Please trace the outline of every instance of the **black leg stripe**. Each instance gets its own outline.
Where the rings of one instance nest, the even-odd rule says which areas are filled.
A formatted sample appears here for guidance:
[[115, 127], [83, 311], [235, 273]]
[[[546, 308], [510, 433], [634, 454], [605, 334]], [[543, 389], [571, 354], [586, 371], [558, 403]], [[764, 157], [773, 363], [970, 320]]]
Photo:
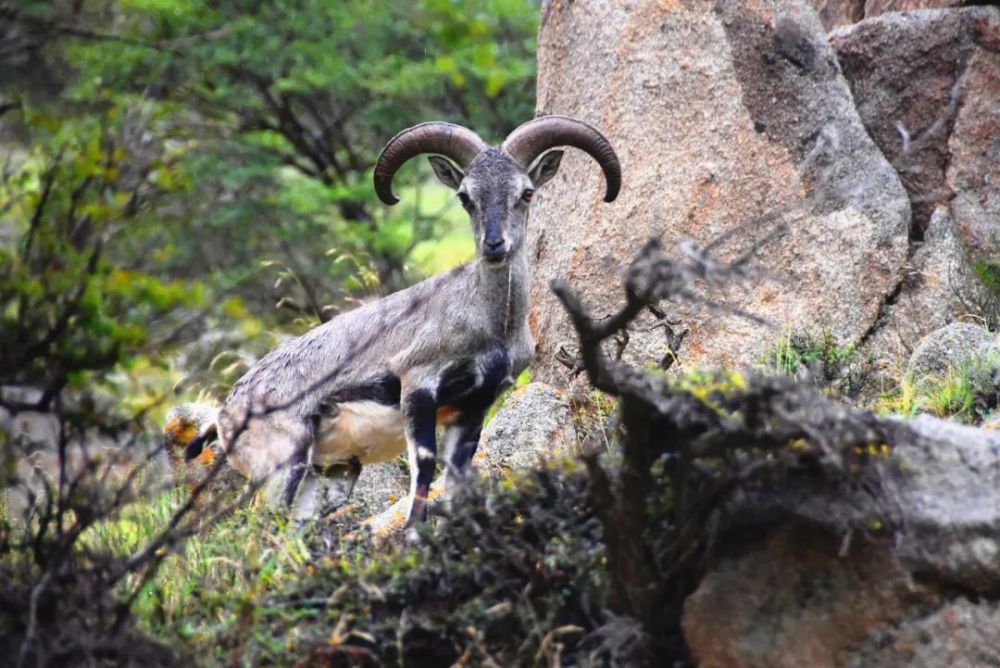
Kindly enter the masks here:
[[287, 507], [291, 508], [295, 498], [298, 488], [304, 477], [306, 471], [306, 467], [302, 465], [295, 465], [289, 471], [286, 478], [286, 482], [282, 497], [284, 503]]
[[417, 390], [408, 395], [405, 399], [405, 404], [403, 412], [406, 417], [408, 431], [415, 443], [419, 446], [426, 448], [432, 452], [436, 451], [435, 437], [437, 404], [432, 394], [425, 390]]

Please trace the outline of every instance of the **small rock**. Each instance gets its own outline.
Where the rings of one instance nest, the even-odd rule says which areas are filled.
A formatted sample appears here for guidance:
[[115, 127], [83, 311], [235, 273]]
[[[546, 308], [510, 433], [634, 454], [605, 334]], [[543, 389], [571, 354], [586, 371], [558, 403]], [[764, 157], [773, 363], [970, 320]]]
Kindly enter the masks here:
[[[404, 496], [379, 513], [370, 517], [363, 522], [362, 526], [377, 540], [382, 540], [404, 529], [406, 525], [407, 514], [409, 510], [409, 496]], [[445, 489], [445, 483], [444, 476], [441, 476], [431, 484], [428, 494], [428, 501], [429, 507], [433, 508], [440, 502]]]
[[393, 504], [407, 496], [408, 477], [401, 470], [394, 460], [390, 462], [369, 464], [364, 465], [349, 502], [353, 509], [362, 517], [368, 517], [381, 512]]
[[996, 339], [995, 335], [982, 327], [967, 323], [952, 323], [929, 333], [916, 347], [908, 363], [907, 372], [918, 380], [928, 376], [942, 375], [952, 369], [958, 368], [985, 354], [994, 343]]

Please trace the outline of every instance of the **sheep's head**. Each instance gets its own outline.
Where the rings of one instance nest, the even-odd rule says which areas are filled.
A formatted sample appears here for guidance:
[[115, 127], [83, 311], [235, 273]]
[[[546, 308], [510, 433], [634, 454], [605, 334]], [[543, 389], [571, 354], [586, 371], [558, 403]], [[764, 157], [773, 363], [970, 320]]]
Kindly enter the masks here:
[[511, 133], [501, 147], [490, 147], [472, 131], [453, 124], [437, 122], [420, 124], [397, 134], [384, 148], [376, 165], [374, 176], [376, 193], [384, 203], [391, 204], [398, 202], [391, 189], [392, 178], [401, 165], [418, 154], [431, 153], [430, 161], [439, 180], [456, 191], [471, 220], [478, 256], [490, 266], [502, 266], [509, 255], [520, 249], [524, 240], [528, 209], [534, 192], [557, 173], [563, 151], [550, 149], [557, 146], [572, 146], [585, 151], [595, 159], [604, 171], [607, 185], [605, 201], [612, 202], [619, 191], [621, 180], [620, 165], [611, 145], [597, 130], [577, 120], [561, 116], [545, 116], [524, 124]]

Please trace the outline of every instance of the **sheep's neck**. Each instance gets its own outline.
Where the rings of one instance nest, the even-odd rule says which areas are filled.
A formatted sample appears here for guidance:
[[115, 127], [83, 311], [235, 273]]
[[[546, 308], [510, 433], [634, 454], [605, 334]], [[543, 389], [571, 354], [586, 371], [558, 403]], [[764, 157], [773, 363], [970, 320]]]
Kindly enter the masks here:
[[481, 259], [478, 263], [478, 286], [486, 302], [492, 305], [492, 315], [501, 328], [505, 339], [515, 335], [520, 331], [519, 324], [523, 322], [527, 316], [528, 294], [530, 275], [526, 256], [523, 249], [518, 249], [509, 256], [503, 267], [489, 267]]

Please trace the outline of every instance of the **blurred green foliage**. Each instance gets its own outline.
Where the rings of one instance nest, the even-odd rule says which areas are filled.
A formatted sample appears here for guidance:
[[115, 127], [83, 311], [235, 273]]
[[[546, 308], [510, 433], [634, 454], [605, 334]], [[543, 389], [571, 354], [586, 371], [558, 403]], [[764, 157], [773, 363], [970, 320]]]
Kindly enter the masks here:
[[[315, 0], [268, 2], [121, 2], [94, 4], [95, 26], [115, 26], [116, 41], [76, 39], [66, 42], [62, 56], [77, 72], [63, 94], [67, 102], [87, 104], [99, 100], [126, 108], [138, 100], [153, 100], [168, 116], [168, 138], [189, 155], [166, 178], [190, 185], [170, 219], [207, 243], [175, 245], [169, 266], [186, 277], [209, 268], [239, 273], [253, 271], [261, 255], [290, 264], [310, 284], [295, 297], [315, 312], [336, 295], [339, 283], [351, 270], [314, 251], [334, 249], [371, 265], [386, 289], [396, 289], [413, 278], [406, 265], [415, 246], [440, 234], [435, 217], [408, 200], [395, 211], [375, 205], [369, 171], [382, 144], [402, 128], [429, 119], [445, 119], [469, 125], [487, 137], [500, 138], [533, 113], [535, 11], [523, 0], [509, 0], [328, 3]], [[427, 172], [410, 174], [410, 183], [426, 182]]]
[[[531, 0], [500, 0], [337, 3], [313, 0], [191, 2], [183, 0], [29, 0], [0, 8], [0, 152], [4, 156], [0, 197], [1, 381], [60, 387], [89, 370], [120, 368], [122, 361], [148, 369], [150, 358], [213, 329], [226, 336], [207, 356], [254, 341], [258, 351], [274, 344], [273, 331], [300, 332], [367, 297], [391, 291], [469, 258], [472, 246], [461, 210], [424, 165], [404, 168], [399, 180], [404, 202], [391, 209], [378, 204], [371, 187], [371, 169], [380, 146], [401, 128], [433, 118], [459, 122], [496, 141], [533, 114], [534, 55], [537, 9]], [[196, 355], [185, 363], [188, 370], [207, 359]]]
[[993, 263], [982, 260], [973, 261], [973, 270], [976, 277], [985, 288], [995, 295], [1000, 293], [1000, 267]]
[[167, 165], [158, 157], [137, 155], [127, 150], [120, 138], [124, 125], [109, 112], [102, 119], [84, 118], [70, 121], [26, 107], [23, 112], [30, 144], [16, 159], [10, 159], [0, 181], [0, 208], [5, 218], [5, 241], [0, 250], [0, 380], [44, 387], [53, 395], [69, 384], [83, 380], [86, 371], [109, 369], [156, 340], [151, 331], [166, 331], [181, 309], [201, 309], [206, 296], [200, 282], [184, 283], [150, 273], [143, 265], [129, 261], [115, 249], [116, 240], [130, 238], [157, 201], [171, 190], [148, 177], [157, 165]]

